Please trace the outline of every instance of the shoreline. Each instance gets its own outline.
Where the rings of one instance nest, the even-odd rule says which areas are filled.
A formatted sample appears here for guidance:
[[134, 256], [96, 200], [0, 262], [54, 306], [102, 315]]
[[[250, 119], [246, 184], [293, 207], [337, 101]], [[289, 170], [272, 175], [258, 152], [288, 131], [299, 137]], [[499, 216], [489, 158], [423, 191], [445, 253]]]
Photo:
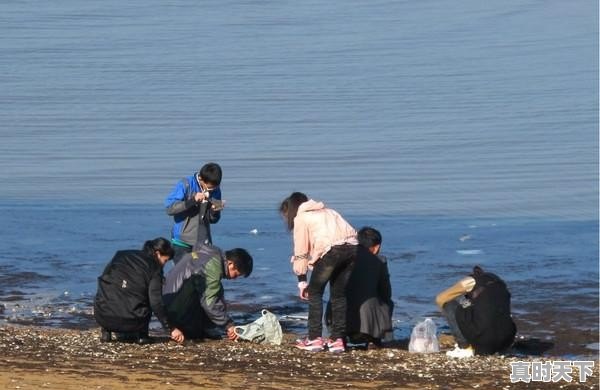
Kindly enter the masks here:
[[[27, 326], [1, 325], [0, 333], [0, 387], [10, 389], [44, 388], [49, 389], [125, 389], [137, 387], [148, 389], [181, 388], [226, 389], [273, 389], [282, 390], [314, 387], [336, 389], [454, 389], [528, 388], [533, 385], [537, 388], [598, 389], [599, 361], [595, 360], [592, 374], [585, 383], [577, 381], [577, 369], [573, 370], [575, 381], [510, 383], [511, 362], [523, 361], [530, 362], [554, 360], [549, 357], [479, 356], [468, 359], [450, 359], [444, 353], [430, 354], [412, 354], [407, 351], [407, 340], [394, 341], [387, 348], [363, 350], [350, 350], [343, 354], [310, 353], [292, 348], [293, 334], [285, 334], [283, 345], [275, 346], [222, 340], [188, 341], [181, 345], [166, 341], [166, 337], [159, 337], [157, 343], [143, 346], [113, 342], [99, 343], [99, 330], [74, 330]], [[451, 349], [453, 342], [451, 336], [441, 335], [440, 340], [441, 352]]]

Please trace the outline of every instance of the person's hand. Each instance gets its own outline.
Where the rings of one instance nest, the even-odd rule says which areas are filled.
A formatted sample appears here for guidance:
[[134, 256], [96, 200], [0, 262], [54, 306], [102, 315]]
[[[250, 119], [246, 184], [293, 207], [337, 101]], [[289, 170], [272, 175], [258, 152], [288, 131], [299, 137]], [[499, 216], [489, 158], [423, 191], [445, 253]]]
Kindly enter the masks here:
[[214, 211], [221, 211], [225, 206], [225, 200], [211, 199], [211, 209]]
[[235, 332], [235, 327], [234, 325], [230, 325], [226, 330], [227, 332], [227, 336], [229, 340], [234, 341], [238, 339], [238, 335]]
[[203, 192], [196, 192], [194, 196], [194, 200], [197, 202], [202, 202], [208, 199], [207, 193]]
[[299, 297], [303, 300], [307, 300], [309, 299], [308, 292], [307, 287], [308, 289], [308, 284], [306, 281], [302, 281], [298, 283], [299, 293]]
[[182, 343], [183, 342], [185, 338], [184, 335], [179, 329], [175, 328], [171, 331], [171, 339], [178, 343]]

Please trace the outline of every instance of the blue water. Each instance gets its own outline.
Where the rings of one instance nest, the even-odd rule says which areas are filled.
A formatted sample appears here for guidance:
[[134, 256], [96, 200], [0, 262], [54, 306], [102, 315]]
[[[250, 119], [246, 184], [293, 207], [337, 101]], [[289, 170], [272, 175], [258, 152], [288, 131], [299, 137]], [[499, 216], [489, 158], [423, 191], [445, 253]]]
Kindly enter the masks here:
[[[257, 258], [256, 272], [246, 280], [225, 283], [237, 315], [266, 304], [283, 314], [301, 315], [306, 308], [295, 299], [294, 279], [289, 269], [290, 239], [275, 211], [281, 199], [297, 189], [336, 208], [357, 227], [370, 223], [384, 233], [384, 253], [390, 258], [398, 338], [406, 335], [421, 316], [438, 316], [432, 298], [477, 263], [503, 276], [511, 288], [518, 325], [528, 337], [550, 338], [565, 353], [598, 341], [598, 3], [593, 1], [415, 2], [221, 1], [217, 2], [165, 1], [41, 2], [24, 0], [0, 3], [0, 243], [0, 303], [5, 306], [2, 321], [35, 321], [60, 326], [89, 323], [89, 306], [99, 272], [117, 249], [139, 247], [145, 239], [169, 235], [170, 222], [162, 208], [163, 199], [178, 179], [193, 172], [206, 161], [218, 161], [224, 168], [223, 196], [229, 205], [214, 232], [215, 243], [223, 247], [246, 246]], [[574, 332], [588, 335], [581, 340], [570, 337]]]

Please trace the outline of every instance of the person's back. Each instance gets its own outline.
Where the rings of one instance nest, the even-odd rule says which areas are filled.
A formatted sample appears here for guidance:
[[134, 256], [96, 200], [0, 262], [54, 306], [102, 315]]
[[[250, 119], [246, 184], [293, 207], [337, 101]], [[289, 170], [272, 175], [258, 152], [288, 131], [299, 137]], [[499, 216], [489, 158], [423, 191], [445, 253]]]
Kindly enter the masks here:
[[209, 245], [200, 245], [193, 251], [183, 255], [178, 264], [167, 274], [163, 288], [163, 300], [167, 309], [169, 321], [181, 329], [188, 338], [203, 338], [207, 336], [207, 332], [215, 327], [226, 327], [229, 338], [233, 337], [233, 322], [229, 316], [224, 298], [224, 290], [221, 282], [222, 278], [234, 279], [240, 276], [249, 276], [252, 270], [252, 258], [245, 250], [238, 248], [223, 252], [217, 247]]
[[391, 313], [392, 309], [391, 296], [391, 289], [387, 265], [381, 258], [373, 254], [361, 245], [358, 250], [358, 257], [348, 283], [347, 295], [348, 302], [347, 329], [348, 335], [356, 337], [358, 333], [369, 336], [376, 344], [392, 330]]
[[473, 356], [474, 353], [481, 354], [491, 354], [502, 351], [510, 346], [514, 340], [516, 328], [511, 316], [510, 305], [510, 294], [504, 282], [495, 274], [483, 271], [479, 266], [475, 266], [471, 275], [462, 279], [437, 295], [436, 302], [442, 311], [455, 338], [456, 342], [455, 350], [446, 352], [448, 356], [461, 358]]
[[98, 279], [98, 289], [95, 301], [95, 308], [94, 313], [97, 320], [102, 326], [108, 329], [115, 329], [124, 332], [138, 332], [144, 330], [145, 322], [139, 319], [150, 318], [152, 313], [148, 295], [149, 283], [155, 273], [161, 273], [161, 268], [153, 258], [147, 256], [142, 250], [123, 250], [117, 252], [102, 274]]
[[361, 334], [378, 344], [381, 339], [391, 336], [392, 328], [391, 316], [393, 309], [393, 303], [391, 299], [391, 287], [386, 259], [378, 255], [382, 244], [382, 238], [381, 233], [372, 227], [366, 226], [358, 231], [357, 238], [360, 244], [356, 263], [350, 278], [347, 291], [348, 307], [348, 334], [353, 335]]
[[466, 294], [467, 298], [471, 301], [471, 305], [456, 312], [456, 320], [467, 340], [473, 344], [476, 354], [491, 354], [507, 348], [513, 343], [516, 332], [516, 327], [511, 317], [510, 304], [510, 294], [504, 282], [497, 275], [487, 272], [483, 272], [480, 268], [476, 267], [472, 276], [475, 280], [475, 285], [472, 291]]

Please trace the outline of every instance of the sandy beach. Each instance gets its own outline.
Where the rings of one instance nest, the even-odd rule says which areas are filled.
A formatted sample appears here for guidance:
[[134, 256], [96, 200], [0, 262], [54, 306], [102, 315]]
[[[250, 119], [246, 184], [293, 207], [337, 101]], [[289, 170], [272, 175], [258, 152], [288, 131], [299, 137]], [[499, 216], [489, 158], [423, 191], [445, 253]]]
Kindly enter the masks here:
[[[143, 346], [113, 342], [100, 344], [97, 330], [80, 331], [49, 328], [4, 326], [0, 330], [0, 387], [4, 389], [127, 389], [135, 388], [154, 389], [181, 388], [218, 389], [278, 389], [315, 388], [346, 389], [516, 389], [527, 388], [598, 389], [598, 360], [594, 365], [593, 373], [584, 384], [578, 381], [578, 370], [573, 370], [574, 381], [515, 383], [510, 382], [511, 362], [522, 361], [540, 361], [540, 357], [522, 358], [504, 356], [482, 357], [458, 360], [448, 358], [443, 354], [412, 354], [407, 351], [406, 340], [397, 342], [386, 348], [367, 350], [352, 350], [341, 354], [309, 353], [292, 348], [293, 335], [286, 335], [284, 344], [280, 346], [259, 345], [244, 342], [214, 341], [189, 341], [179, 345], [159, 338], [158, 343]], [[449, 349], [453, 340], [443, 334], [440, 338], [442, 351]]]

